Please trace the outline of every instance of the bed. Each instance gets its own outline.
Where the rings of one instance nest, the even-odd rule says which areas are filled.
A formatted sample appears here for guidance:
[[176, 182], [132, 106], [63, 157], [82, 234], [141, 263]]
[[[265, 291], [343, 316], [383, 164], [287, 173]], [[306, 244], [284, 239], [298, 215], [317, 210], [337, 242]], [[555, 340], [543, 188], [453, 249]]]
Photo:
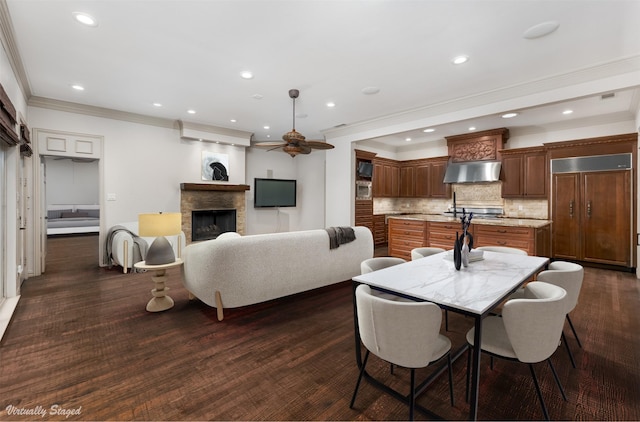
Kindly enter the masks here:
[[100, 230], [100, 214], [99, 205], [67, 204], [52, 204], [47, 206], [47, 235], [71, 234], [90, 233], [98, 233]]

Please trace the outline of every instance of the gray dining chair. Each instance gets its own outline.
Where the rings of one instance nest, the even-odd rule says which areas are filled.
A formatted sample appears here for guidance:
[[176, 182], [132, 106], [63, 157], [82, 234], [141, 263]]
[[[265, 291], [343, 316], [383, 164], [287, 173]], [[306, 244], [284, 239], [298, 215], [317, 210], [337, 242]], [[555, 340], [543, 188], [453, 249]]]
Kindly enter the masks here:
[[[359, 285], [355, 292], [356, 297], [357, 319], [361, 339], [366, 351], [350, 405], [352, 409], [371, 353], [383, 360], [402, 367], [410, 369], [409, 419], [413, 421], [416, 395], [415, 369], [424, 368], [446, 356], [449, 374], [449, 389], [451, 405], [454, 406], [452, 367], [450, 354], [451, 340], [440, 333], [442, 314], [440, 309], [436, 304], [428, 302], [401, 302], [389, 300], [373, 295], [369, 285]], [[403, 396], [394, 390], [395, 395]]]
[[475, 248], [473, 249], [475, 249], [494, 252], [509, 253], [514, 254], [524, 255], [528, 255], [529, 254], [525, 251], [521, 249], [512, 247], [502, 246], [480, 246]]
[[[549, 421], [549, 414], [543, 398], [533, 364], [547, 360], [557, 384], [565, 401], [566, 396], [550, 358], [558, 347], [562, 332], [567, 306], [567, 293], [563, 288], [544, 282], [535, 281], [530, 283], [525, 287], [523, 299], [510, 299], [503, 305], [502, 316], [489, 316], [483, 321], [480, 347], [481, 351], [495, 357], [528, 364], [545, 419]], [[469, 388], [469, 366], [471, 354], [471, 348], [476, 347], [474, 343], [475, 327], [466, 333], [466, 340], [470, 346], [467, 369], [467, 393]]]

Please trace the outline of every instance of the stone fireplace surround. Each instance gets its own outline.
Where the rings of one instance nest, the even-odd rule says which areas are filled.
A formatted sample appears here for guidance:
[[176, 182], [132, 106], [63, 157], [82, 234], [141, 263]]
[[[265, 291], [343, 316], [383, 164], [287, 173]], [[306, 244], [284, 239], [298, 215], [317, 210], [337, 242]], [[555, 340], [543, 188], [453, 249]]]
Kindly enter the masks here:
[[244, 236], [246, 225], [246, 206], [245, 193], [250, 189], [250, 185], [213, 184], [215, 183], [180, 183], [181, 192], [180, 205], [180, 209], [182, 216], [182, 229], [185, 234], [187, 244], [192, 243], [192, 210], [209, 210], [232, 209], [236, 209], [236, 231]]

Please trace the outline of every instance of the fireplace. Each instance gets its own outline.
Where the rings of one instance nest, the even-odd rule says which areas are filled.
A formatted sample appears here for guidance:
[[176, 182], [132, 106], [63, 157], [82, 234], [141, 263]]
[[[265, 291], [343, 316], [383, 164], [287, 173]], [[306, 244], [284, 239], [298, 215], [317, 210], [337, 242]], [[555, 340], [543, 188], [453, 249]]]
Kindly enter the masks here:
[[232, 232], [236, 231], [236, 209], [222, 209], [220, 210], [192, 210], [192, 231], [191, 235], [192, 241], [199, 241], [213, 239], [217, 238], [221, 234], [225, 232]]
[[249, 189], [249, 185], [239, 185], [212, 183], [181, 183], [180, 187], [181, 191], [180, 208], [182, 215], [182, 229], [184, 233], [188, 244], [195, 240], [191, 238], [194, 232], [192, 224], [192, 211], [215, 210], [224, 211], [235, 210], [236, 214], [235, 221], [235, 229], [231, 229], [242, 235], [245, 235], [246, 207], [246, 193]]

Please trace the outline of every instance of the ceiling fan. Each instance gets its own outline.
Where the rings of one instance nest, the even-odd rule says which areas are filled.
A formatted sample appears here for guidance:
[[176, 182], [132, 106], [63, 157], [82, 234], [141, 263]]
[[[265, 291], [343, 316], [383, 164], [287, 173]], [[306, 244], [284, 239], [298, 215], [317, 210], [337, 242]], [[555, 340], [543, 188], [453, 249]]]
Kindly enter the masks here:
[[289, 96], [293, 101], [293, 129], [282, 136], [284, 142], [262, 142], [254, 144], [257, 147], [270, 148], [269, 150], [281, 149], [292, 157], [294, 157], [299, 154], [309, 154], [314, 149], [332, 149], [334, 146], [323, 141], [306, 141], [304, 136], [295, 130], [295, 100], [299, 95], [299, 89], [289, 89]]

